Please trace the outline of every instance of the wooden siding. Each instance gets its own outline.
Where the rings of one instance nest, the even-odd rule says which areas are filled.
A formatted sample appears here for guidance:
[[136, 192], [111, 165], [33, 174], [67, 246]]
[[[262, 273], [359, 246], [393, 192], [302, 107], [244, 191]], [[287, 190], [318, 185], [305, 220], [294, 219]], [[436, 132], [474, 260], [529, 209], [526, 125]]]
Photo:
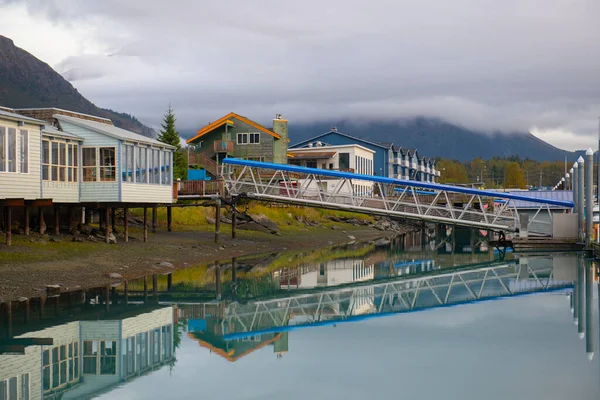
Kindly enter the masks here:
[[171, 185], [145, 184], [139, 184], [122, 182], [121, 197], [123, 202], [150, 203], [173, 203], [173, 189]]
[[75, 203], [79, 202], [79, 182], [60, 182], [42, 181], [42, 198], [51, 198], [54, 202], [65, 203]]
[[115, 202], [119, 201], [119, 181], [113, 182], [81, 182], [81, 195], [80, 202]]
[[41, 197], [41, 187], [40, 182], [41, 178], [40, 171], [40, 158], [41, 134], [39, 126], [26, 123], [23, 127], [18, 127], [17, 122], [6, 120], [0, 118], [0, 126], [7, 128], [15, 128], [17, 133], [17, 158], [16, 163], [19, 159], [20, 135], [18, 130], [27, 129], [29, 137], [29, 144], [28, 173], [0, 172], [0, 199], [14, 198], [37, 199]]
[[161, 309], [153, 311], [149, 313], [139, 315], [135, 317], [129, 318], [122, 320], [122, 337], [126, 338], [164, 326], [173, 324], [173, 307], [166, 307]]
[[0, 355], [0, 380], [4, 380], [13, 377], [17, 377], [18, 381], [17, 386], [20, 397], [21, 383], [21, 375], [29, 373], [29, 380], [30, 386], [29, 391], [31, 400], [42, 399], [42, 350], [41, 346], [30, 346], [25, 348], [25, 355]]

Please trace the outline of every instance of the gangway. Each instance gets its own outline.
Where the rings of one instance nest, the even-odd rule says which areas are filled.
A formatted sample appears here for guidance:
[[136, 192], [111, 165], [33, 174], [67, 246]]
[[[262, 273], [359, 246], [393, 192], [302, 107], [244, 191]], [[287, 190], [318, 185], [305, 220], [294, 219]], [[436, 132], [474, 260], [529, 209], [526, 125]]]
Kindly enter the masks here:
[[[427, 182], [422, 182], [328, 170], [231, 158], [223, 159], [222, 177], [227, 195], [234, 197], [243, 197], [266, 201], [357, 212], [369, 214], [504, 232], [518, 232], [522, 215], [515, 205], [515, 201], [526, 201], [539, 207], [528, 209], [528, 233], [532, 235], [548, 236], [547, 224], [551, 224], [556, 207], [565, 212], [573, 207], [574, 202], [530, 197], [525, 195], [467, 188]], [[368, 186], [372, 190], [363, 190]]]

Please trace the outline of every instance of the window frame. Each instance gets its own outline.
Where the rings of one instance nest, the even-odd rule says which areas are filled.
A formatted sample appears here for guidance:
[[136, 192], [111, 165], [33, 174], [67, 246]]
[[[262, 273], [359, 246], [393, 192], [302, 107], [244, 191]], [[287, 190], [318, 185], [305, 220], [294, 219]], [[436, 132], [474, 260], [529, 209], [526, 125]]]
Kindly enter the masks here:
[[[94, 146], [81, 146], [81, 151], [82, 157], [81, 168], [82, 172], [81, 177], [81, 182], [84, 183], [97, 182], [99, 173], [98, 168], [98, 148]], [[94, 165], [85, 165], [85, 151], [90, 149], [94, 151]], [[91, 176], [95, 179], [87, 180], [85, 179], [86, 177], [85, 171], [89, 169], [93, 172]]]
[[[117, 182], [117, 146], [103, 146], [101, 147], [97, 147], [98, 151], [96, 162], [98, 167], [98, 182]], [[107, 155], [102, 152], [107, 150], [113, 152], [112, 157], [112, 165], [104, 165], [104, 159]], [[108, 180], [106, 177], [106, 170], [113, 172], [108, 176]]]
[[[236, 141], [237, 145], [247, 145], [249, 144], [249, 140], [248, 133], [237, 133], [236, 137]], [[240, 141], [240, 138], [245, 138], [245, 143], [244, 141]]]
[[[18, 153], [19, 163], [18, 161], [19, 169], [19, 173], [24, 174], [29, 174], [30, 147], [29, 140], [29, 130], [25, 129], [19, 129], [18, 136], [19, 142], [18, 149]], [[23, 149], [24, 142], [26, 147]]]
[[[260, 144], [260, 132], [251, 132], [249, 133], [248, 134], [248, 144], [253, 144], [257, 145]], [[254, 142], [252, 140], [253, 137], [256, 138]]]

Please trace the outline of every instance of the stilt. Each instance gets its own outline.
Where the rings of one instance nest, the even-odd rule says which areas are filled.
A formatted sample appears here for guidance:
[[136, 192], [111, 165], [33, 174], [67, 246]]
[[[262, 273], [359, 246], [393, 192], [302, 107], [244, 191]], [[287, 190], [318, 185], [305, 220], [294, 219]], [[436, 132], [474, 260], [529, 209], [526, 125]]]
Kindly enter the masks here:
[[129, 239], [128, 234], [129, 234], [128, 229], [128, 220], [129, 214], [128, 207], [125, 207], [124, 210], [124, 241], [127, 242], [128, 242]]
[[215, 265], [215, 270], [216, 290], [216, 300], [219, 301], [221, 300], [221, 280], [220, 265], [218, 261]]
[[59, 234], [60, 236], [60, 208], [59, 206], [55, 206], [54, 209], [54, 234], [58, 236]]
[[8, 339], [12, 338], [13, 336], [12, 327], [13, 329], [12, 322], [12, 303], [10, 300], [4, 303], [6, 311], [7, 329]]
[[39, 297], [39, 302], [38, 315], [40, 320], [42, 320], [43, 319], [44, 309], [46, 298], [44, 297]]
[[221, 205], [221, 200], [217, 198], [215, 208], [215, 243], [219, 243], [220, 231], [220, 225]]
[[6, 245], [11, 247], [12, 243], [12, 232], [11, 228], [12, 224], [12, 207], [8, 206], [6, 207], [5, 208], [5, 223]]
[[44, 218], [44, 212], [42, 207], [39, 207], [39, 234], [43, 235], [45, 232], [46, 228]]
[[118, 304], [118, 301], [116, 292], [116, 288], [117, 287], [113, 286], [111, 288], [111, 298], [113, 303]]
[[127, 309], [128, 305], [128, 294], [129, 296], [128, 289], [128, 281], [125, 281], [124, 284], [124, 300], [125, 306]]
[[172, 273], [167, 275], [167, 291], [170, 292], [171, 292], [172, 288]]
[[29, 323], [30, 319], [30, 300], [31, 299], [27, 298], [24, 305], [25, 309], [24, 321], [25, 323]]
[[157, 227], [157, 205], [154, 205], [152, 208], [152, 233], [156, 233]]
[[237, 214], [235, 210], [233, 210], [232, 217], [232, 239], [236, 239], [237, 233]]
[[158, 283], [157, 274], [153, 274], [152, 277], [153, 285], [152, 290], [153, 288], [153, 297], [154, 301], [158, 301]]
[[106, 285], [105, 290], [105, 311], [108, 312], [110, 311], [110, 285]]
[[148, 294], [148, 287], [147, 276], [144, 276], [144, 302], [147, 302]]
[[143, 241], [146, 242], [147, 242], [148, 235], [147, 218], [147, 207], [144, 207], [143, 216]]
[[234, 257], [232, 259], [232, 282], [235, 284], [237, 284], [237, 259], [238, 258]]
[[116, 212], [115, 208], [111, 208], [110, 212], [111, 214], [111, 226], [112, 232], [115, 232], [116, 230]]
[[30, 234], [30, 210], [28, 206], [25, 206], [24, 209], [24, 231], [26, 236], [29, 236]]
[[110, 231], [109, 218], [109, 211], [110, 211], [108, 207], [105, 207], [103, 211], [104, 229], [105, 239], [105, 243], [109, 243], [109, 235]]
[[167, 206], [167, 218], [168, 232], [172, 232], [172, 206]]
[[58, 316], [60, 311], [60, 295], [58, 295], [54, 297], [54, 303], [55, 311], [55, 315]]

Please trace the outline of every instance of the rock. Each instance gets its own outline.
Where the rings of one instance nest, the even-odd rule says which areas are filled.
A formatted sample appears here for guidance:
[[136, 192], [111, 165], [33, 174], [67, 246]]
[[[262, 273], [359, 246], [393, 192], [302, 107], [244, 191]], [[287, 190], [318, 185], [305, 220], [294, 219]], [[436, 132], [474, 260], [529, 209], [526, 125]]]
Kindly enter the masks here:
[[348, 235], [348, 238], [351, 240], [356, 240], [355, 236], [351, 235]]
[[332, 226], [331, 227], [332, 230], [336, 230], [338, 228], [335, 226], [336, 225]]
[[62, 242], [62, 240], [59, 236], [54, 236], [49, 239], [51, 240], [49, 241], [58, 243]]
[[216, 219], [209, 216], [206, 216], [206, 220], [209, 225], [214, 225], [216, 221]]
[[115, 244], [117, 243], [117, 239], [115, 235], [111, 232], [108, 236], [108, 243], [111, 244]]
[[34, 238], [30, 238], [29, 241], [32, 243], [34, 243], [38, 241]]
[[85, 224], [86, 225], [80, 224], [78, 228], [79, 232], [80, 232], [84, 235], [90, 235], [94, 232], [94, 228], [92, 226]]
[[254, 222], [258, 224], [263, 226], [272, 232], [277, 232], [280, 230], [279, 226], [263, 214], [251, 214], [250, 216]]
[[380, 238], [374, 242], [375, 246], [386, 246], [391, 244], [391, 239], [387, 238]]
[[109, 273], [108, 276], [110, 279], [121, 279], [123, 278], [121, 274], [113, 272], [114, 273]]
[[225, 250], [225, 247], [221, 246], [220, 245], [219, 250]]
[[159, 268], [160, 267], [175, 268], [174, 264], [167, 262], [163, 261], [163, 262], [158, 263]]
[[257, 231], [259, 232], [270, 233], [270, 230], [269, 230], [263, 226], [254, 222], [247, 222], [242, 224], [238, 225], [238, 229], [243, 230]]
[[37, 242], [37, 243], [42, 244], [47, 244], [46, 240], [42, 239], [38, 239]]
[[41, 218], [39, 229], [40, 234], [44, 234], [46, 232], [47, 226], [43, 218]]
[[61, 288], [60, 285], [55, 285], [46, 285], [46, 295], [49, 297], [60, 295]]
[[28, 298], [26, 297], [19, 297], [18, 300], [18, 302], [24, 302], [28, 300]]
[[94, 242], [95, 243], [99, 241], [95, 236], [90, 235], [90, 236], [87, 237], [87, 240], [91, 242]]

